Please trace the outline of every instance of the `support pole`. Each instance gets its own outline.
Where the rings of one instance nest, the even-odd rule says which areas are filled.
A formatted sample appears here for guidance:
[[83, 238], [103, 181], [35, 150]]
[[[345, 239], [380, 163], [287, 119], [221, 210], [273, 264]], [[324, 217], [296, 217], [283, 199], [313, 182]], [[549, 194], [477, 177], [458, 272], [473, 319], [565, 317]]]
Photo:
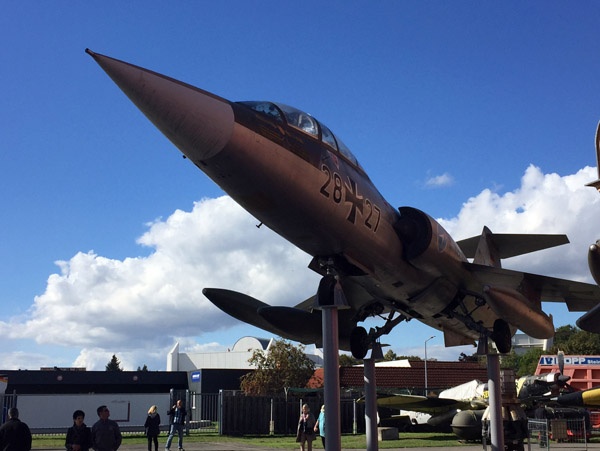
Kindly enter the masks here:
[[377, 422], [377, 403], [376, 392], [375, 369], [375, 360], [373, 357], [363, 360], [364, 364], [364, 378], [365, 400], [365, 415], [366, 437], [367, 451], [378, 451]]
[[337, 306], [321, 306], [322, 310], [322, 323], [324, 366], [325, 417], [326, 430], [325, 437], [325, 448], [329, 451], [341, 451], [340, 401], [339, 362], [338, 308]]
[[490, 418], [490, 438], [492, 451], [504, 451], [503, 419], [502, 414], [500, 372], [499, 354], [487, 354], [488, 383]]

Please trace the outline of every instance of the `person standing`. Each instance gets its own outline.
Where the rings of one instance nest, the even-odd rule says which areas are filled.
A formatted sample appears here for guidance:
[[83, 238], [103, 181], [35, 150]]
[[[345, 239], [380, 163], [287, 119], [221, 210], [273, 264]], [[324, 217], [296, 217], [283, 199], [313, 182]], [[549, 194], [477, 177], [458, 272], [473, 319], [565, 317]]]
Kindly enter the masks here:
[[68, 451], [88, 451], [91, 447], [92, 442], [91, 437], [91, 429], [85, 425], [84, 421], [85, 413], [81, 410], [76, 410], [73, 414], [73, 418], [74, 424], [68, 429], [66, 437], [65, 446]]
[[302, 407], [302, 412], [299, 419], [298, 426], [296, 441], [300, 443], [300, 451], [305, 451], [305, 441], [307, 444], [307, 451], [312, 451], [312, 443], [315, 438], [314, 426], [315, 428], [315, 419], [314, 415], [310, 411], [310, 407], [305, 403]]
[[99, 419], [92, 427], [91, 433], [92, 437], [92, 448], [97, 451], [115, 451], [120, 447], [122, 440], [122, 436], [118, 424], [114, 421], [109, 419], [110, 413], [108, 408], [104, 405], [98, 407], [97, 412]]
[[318, 431], [322, 441], [323, 449], [325, 449], [325, 405], [322, 405], [320, 413], [315, 425], [314, 429], [315, 433]]
[[144, 425], [147, 436], [148, 442], [148, 451], [152, 451], [152, 442], [154, 442], [155, 451], [158, 451], [158, 436], [160, 432], [160, 416], [157, 412], [157, 406], [153, 404], [150, 408]]
[[169, 451], [176, 430], [178, 434], [178, 447], [179, 451], [183, 451], [183, 429], [185, 422], [185, 417], [186, 413], [185, 409], [181, 400], [176, 401], [178, 402], [166, 413], [170, 416], [170, 432], [166, 444], [165, 449]]
[[8, 411], [8, 420], [0, 428], [0, 451], [28, 451], [31, 449], [32, 439], [31, 433], [29, 427], [23, 422], [19, 420], [19, 412], [17, 408], [10, 408]]

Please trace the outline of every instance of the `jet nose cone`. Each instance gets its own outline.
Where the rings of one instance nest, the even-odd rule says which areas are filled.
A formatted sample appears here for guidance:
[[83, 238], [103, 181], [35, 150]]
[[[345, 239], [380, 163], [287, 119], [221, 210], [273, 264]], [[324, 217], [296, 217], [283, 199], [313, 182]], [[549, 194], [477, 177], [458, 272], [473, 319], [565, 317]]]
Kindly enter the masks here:
[[86, 50], [119, 87], [156, 127], [191, 160], [196, 164], [210, 158], [223, 149], [231, 137], [234, 125], [233, 111], [229, 102], [211, 93], [149, 70], [87, 50]]

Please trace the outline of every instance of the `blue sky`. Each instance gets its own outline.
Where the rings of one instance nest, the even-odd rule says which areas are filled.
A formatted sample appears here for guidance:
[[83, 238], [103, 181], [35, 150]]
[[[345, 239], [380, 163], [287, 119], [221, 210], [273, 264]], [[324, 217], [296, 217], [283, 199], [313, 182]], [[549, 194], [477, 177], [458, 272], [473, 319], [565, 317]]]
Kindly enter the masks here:
[[[440, 219], [457, 240], [479, 233], [485, 223], [498, 233], [568, 233], [572, 245], [503, 263], [505, 267], [587, 281], [586, 247], [600, 236], [600, 194], [581, 186], [597, 177], [593, 138], [600, 115], [600, 38], [597, 25], [600, 9], [598, 2], [449, 2], [433, 1], [371, 2], [174, 2], [20, 2], [4, 1], [0, 17], [2, 102], [0, 109], [0, 197], [2, 204], [0, 259], [0, 356], [5, 368], [78, 365], [100, 370], [115, 353], [129, 370], [146, 363], [152, 369], [164, 369], [167, 351], [178, 340], [184, 348], [197, 351], [231, 347], [240, 336], [266, 334], [241, 325], [214, 310], [200, 294], [202, 286], [223, 286], [255, 295], [266, 301], [294, 304], [313, 294], [318, 279], [305, 267], [310, 259], [267, 230], [254, 231], [254, 219], [239, 211], [208, 178], [186, 160], [127, 99], [84, 51], [85, 47], [182, 80], [232, 100], [271, 100], [293, 105], [314, 115], [344, 140], [390, 204], [415, 206]], [[454, 360], [461, 350], [443, 348], [439, 332], [413, 322], [398, 327], [387, 341], [398, 354], [422, 354], [424, 339], [437, 335], [428, 345], [428, 356]], [[573, 324], [578, 315], [566, 313], [565, 306], [550, 306], [556, 325]]]

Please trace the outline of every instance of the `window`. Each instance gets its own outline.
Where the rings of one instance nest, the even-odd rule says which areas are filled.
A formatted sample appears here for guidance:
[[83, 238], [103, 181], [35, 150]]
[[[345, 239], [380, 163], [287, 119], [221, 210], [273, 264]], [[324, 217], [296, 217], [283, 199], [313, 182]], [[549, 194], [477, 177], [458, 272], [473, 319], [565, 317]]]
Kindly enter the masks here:
[[318, 128], [317, 121], [308, 114], [290, 106], [282, 104], [276, 104], [284, 113], [287, 121], [289, 125], [300, 129], [309, 134], [313, 135], [314, 137], [318, 137]]
[[277, 103], [277, 104], [265, 101], [244, 101], [238, 103], [242, 104], [254, 110], [275, 118], [278, 122], [283, 122], [282, 112], [287, 124], [301, 130], [317, 139], [319, 138], [319, 130], [322, 142], [334, 149], [339, 151], [342, 155], [355, 165], [360, 166], [352, 153], [340, 139], [330, 131], [328, 127], [319, 122], [310, 115], [293, 107], [283, 104]]
[[322, 141], [330, 146], [335, 149], [337, 149], [337, 147], [335, 139], [333, 134], [326, 126], [321, 123], [319, 123], [319, 124], [321, 128]]
[[358, 163], [356, 159], [352, 153], [341, 140], [341, 139], [336, 136], [335, 137], [335, 138], [337, 142], [340, 153], [350, 160], [353, 163], [358, 166]]
[[263, 113], [276, 118], [280, 122], [282, 122], [281, 114], [277, 107], [273, 103], [264, 101], [244, 101], [239, 103], [245, 105], [256, 111]]

